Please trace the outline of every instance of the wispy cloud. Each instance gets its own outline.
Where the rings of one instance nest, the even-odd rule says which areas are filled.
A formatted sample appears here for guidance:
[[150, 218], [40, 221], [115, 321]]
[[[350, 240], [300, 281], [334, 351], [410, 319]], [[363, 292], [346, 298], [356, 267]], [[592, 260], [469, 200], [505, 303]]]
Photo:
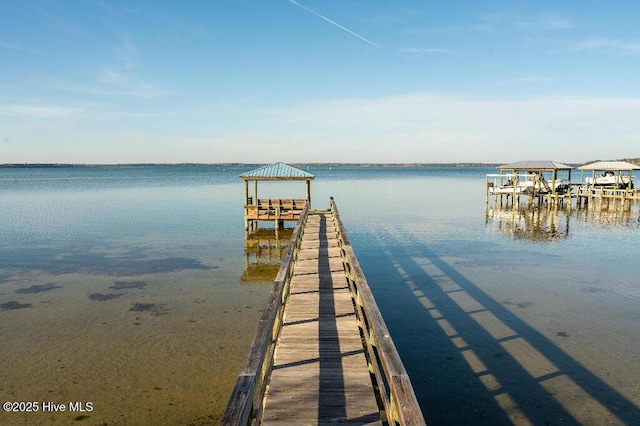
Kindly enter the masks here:
[[402, 47], [398, 49], [398, 52], [402, 53], [415, 54], [413, 55], [427, 54], [448, 53], [449, 51], [448, 49], [440, 48], [435, 48], [415, 47]]
[[103, 68], [102, 73], [101, 80], [106, 83], [113, 84], [123, 84], [132, 79], [132, 75], [137, 67], [136, 49], [129, 36], [123, 35], [113, 49], [115, 59], [113, 63]]
[[154, 84], [147, 82], [140, 78], [141, 69], [137, 49], [134, 43], [127, 34], [123, 34], [118, 42], [113, 49], [113, 55], [114, 59], [112, 63], [102, 68], [100, 72], [99, 79], [101, 85], [96, 87], [89, 86], [67, 87], [70, 90], [101, 96], [127, 96], [148, 99], [152, 99], [167, 93], [167, 91], [160, 89]]
[[174, 110], [170, 111], [146, 112], [143, 113], [123, 112], [116, 113], [117, 116], [125, 118], [160, 118], [175, 117], [189, 115], [194, 115], [201, 114], [201, 111], [191, 110]]
[[472, 27], [479, 30], [497, 31], [503, 28], [531, 30], [564, 30], [577, 27], [574, 23], [567, 19], [555, 14], [541, 14], [525, 17], [519, 14], [498, 13], [494, 14], [486, 14], [479, 17], [479, 21]]
[[360, 35], [349, 29], [326, 17], [322, 15], [314, 10], [303, 5], [294, 0], [287, 0], [291, 3], [311, 13], [337, 27], [364, 41], [367, 43], [379, 48], [380, 46], [373, 42]]
[[82, 109], [56, 106], [45, 106], [21, 104], [0, 104], [0, 116], [3, 116], [17, 118], [55, 118], [68, 117], [77, 114], [82, 111]]
[[516, 77], [508, 80], [501, 84], [529, 84], [546, 83], [556, 81], [554, 78], [538, 75], [526, 75], [524, 76]]
[[426, 29], [413, 29], [407, 31], [419, 34], [423, 33], [434, 34], [453, 34], [470, 32], [491, 33], [495, 33], [503, 31], [517, 31], [552, 32], [568, 30], [577, 27], [577, 24], [567, 19], [555, 14], [540, 14], [536, 16], [525, 16], [518, 14], [497, 13], [493, 14], [486, 14], [479, 16], [474, 20], [469, 23], [451, 26], [439, 27], [434, 27]]
[[37, 53], [39, 52], [35, 49], [14, 44], [5, 42], [1, 40], [0, 41], [0, 49], [5, 49], [14, 51], [22, 53], [33, 54]]
[[42, 21], [43, 27], [52, 28], [61, 33], [67, 34], [76, 37], [88, 37], [92, 32], [91, 28], [88, 26], [75, 19], [69, 19], [51, 12], [51, 10], [55, 10], [57, 8], [42, 7], [36, 4], [36, 2], [23, 2], [30, 10], [30, 12], [40, 17]]
[[39, 73], [29, 73], [23, 77], [23, 84], [26, 84], [49, 90], [73, 94], [108, 98], [129, 97], [143, 99], [155, 99], [171, 92], [155, 85], [141, 81], [125, 73], [118, 75], [119, 71], [114, 69], [110, 71], [105, 68], [99, 72], [97, 77], [93, 77], [90, 81], [76, 81], [68, 80]]
[[136, 48], [129, 36], [123, 34], [120, 44], [115, 48], [116, 55], [120, 63], [120, 67], [124, 69], [128, 70], [136, 68], [137, 64], [137, 55]]
[[629, 55], [640, 55], [640, 42], [630, 42], [617, 39], [601, 38], [593, 38], [576, 43], [572, 46], [574, 50], [593, 50], [602, 51], [606, 53]]
[[142, 82], [127, 82], [127, 83], [114, 88], [86, 85], [88, 86], [68, 87], [66, 90], [95, 96], [108, 97], [130, 97], [144, 99], [154, 99], [172, 93], [168, 90], [160, 88], [153, 84]]
[[576, 24], [568, 20], [563, 18], [556, 15], [548, 15], [539, 21], [539, 25], [542, 25], [544, 27], [554, 29], [568, 29], [575, 28]]
[[543, 15], [519, 19], [514, 19], [509, 25], [517, 28], [539, 30], [565, 30], [575, 28], [576, 24], [560, 16], [553, 14], [543, 14]]

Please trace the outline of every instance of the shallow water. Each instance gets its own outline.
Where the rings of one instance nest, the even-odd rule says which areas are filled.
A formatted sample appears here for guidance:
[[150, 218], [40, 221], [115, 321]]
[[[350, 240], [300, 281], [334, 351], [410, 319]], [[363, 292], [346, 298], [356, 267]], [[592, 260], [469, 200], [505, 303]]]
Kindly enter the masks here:
[[[92, 412], [1, 413], [0, 424], [68, 424], [80, 415], [91, 424], [208, 424], [219, 419], [251, 340], [268, 293], [275, 255], [245, 252], [242, 211], [243, 183], [236, 177], [247, 168], [223, 167], [141, 167], [135, 168], [0, 169], [0, 357], [5, 368], [0, 370], [0, 394], [8, 401], [93, 402]], [[310, 168], [317, 176], [311, 187], [315, 207], [328, 207], [329, 197], [334, 195], [351, 240], [414, 385], [428, 424], [631, 424], [640, 417], [640, 315], [638, 311], [640, 265], [636, 260], [640, 221], [637, 205], [629, 212], [596, 209], [563, 211], [498, 210], [485, 207], [484, 174], [494, 170], [453, 168]], [[259, 186], [259, 196], [305, 196], [303, 183]]]
[[93, 424], [201, 424], [215, 420], [223, 409], [253, 334], [270, 287], [269, 283], [241, 284], [239, 279], [245, 269], [244, 238], [241, 204], [242, 190], [236, 174], [217, 169], [160, 168], [118, 169], [55, 169], [3, 170], [0, 179], [2, 190], [0, 234], [0, 344], [4, 368], [0, 372], [0, 392], [5, 400], [51, 402], [92, 401], [94, 410], [88, 413], [2, 413], [1, 424], [67, 424], [80, 415], [87, 415]]
[[501, 211], [485, 208], [482, 172], [473, 180], [461, 177], [410, 179], [388, 182], [387, 189], [375, 201], [359, 208], [369, 209], [371, 217], [364, 220], [355, 211], [342, 211], [354, 247], [411, 377], [428, 424], [636, 424], [640, 415], [640, 338], [639, 287], [640, 265], [636, 260], [640, 223], [637, 205], [630, 212], [590, 210], [552, 211], [545, 210]]

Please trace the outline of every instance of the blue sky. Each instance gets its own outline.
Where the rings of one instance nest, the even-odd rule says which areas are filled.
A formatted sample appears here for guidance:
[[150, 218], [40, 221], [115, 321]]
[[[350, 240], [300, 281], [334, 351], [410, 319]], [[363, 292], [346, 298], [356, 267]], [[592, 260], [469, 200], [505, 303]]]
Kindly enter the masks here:
[[14, 0], [0, 3], [0, 163], [50, 162], [93, 163], [181, 162], [508, 162], [526, 159], [548, 159], [567, 163], [640, 156], [640, 1], [472, 1], [202, 0], [198, 1]]

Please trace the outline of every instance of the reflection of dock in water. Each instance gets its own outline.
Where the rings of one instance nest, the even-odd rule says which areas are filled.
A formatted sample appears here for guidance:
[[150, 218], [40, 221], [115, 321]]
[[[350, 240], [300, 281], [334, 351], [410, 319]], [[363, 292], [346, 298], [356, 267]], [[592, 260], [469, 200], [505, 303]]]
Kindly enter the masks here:
[[565, 239], [569, 236], [570, 220], [570, 213], [563, 210], [532, 207], [520, 207], [498, 208], [487, 208], [485, 225], [486, 229], [495, 230], [500, 231], [512, 236], [516, 239], [520, 239], [543, 242], [560, 240]]
[[293, 229], [261, 229], [252, 233], [246, 238], [245, 245], [245, 270], [240, 280], [245, 283], [253, 283], [262, 282], [272, 284], [276, 277], [293, 231]]
[[605, 228], [613, 228], [636, 229], [640, 228], [640, 210], [631, 208], [620, 208], [620, 205], [612, 204], [614, 205], [593, 209], [579, 209], [575, 214], [579, 222], [590, 225], [596, 225]]
[[640, 210], [636, 208], [623, 208], [618, 204], [602, 208], [582, 208], [573, 210], [553, 208], [547, 208], [543, 206], [530, 206], [486, 207], [485, 229], [492, 231], [499, 231], [511, 236], [516, 239], [544, 242], [558, 241], [569, 237], [571, 223], [605, 228], [640, 229]]

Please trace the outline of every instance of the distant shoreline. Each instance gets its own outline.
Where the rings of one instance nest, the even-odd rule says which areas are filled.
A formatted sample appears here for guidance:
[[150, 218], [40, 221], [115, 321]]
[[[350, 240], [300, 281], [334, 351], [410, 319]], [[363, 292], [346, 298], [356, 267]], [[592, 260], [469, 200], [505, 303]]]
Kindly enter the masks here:
[[[258, 167], [266, 165], [263, 163], [220, 162], [222, 163], [114, 163], [96, 164], [74, 163], [12, 163], [0, 164], [0, 169], [13, 168], [72, 168], [76, 167], [89, 168], [97, 168], [101, 167], [118, 168], [155, 167]], [[450, 162], [446, 163], [348, 163], [326, 162], [311, 162], [307, 163], [295, 162], [290, 162], [291, 166], [303, 168], [308, 167], [355, 167], [370, 168], [377, 167], [400, 168], [418, 168], [422, 167], [427, 168], [447, 167], [470, 168], [486, 168], [497, 167], [503, 163], [463, 162], [454, 163]], [[623, 158], [614, 161], [626, 161], [640, 165], [640, 158]], [[598, 160], [592, 160], [585, 163], [565, 163], [571, 166], [577, 167], [583, 164], [587, 164]]]
[[[264, 165], [264, 163], [162, 163], [98, 164], [64, 163], [9, 163], [7, 164], [0, 164], [0, 168], [65, 168], [84, 167], [88, 168], [93, 167], [117, 167], [124, 168], [147, 167], [210, 167], [214, 166], [223, 167], [259, 167]], [[500, 163], [473, 163], [466, 162], [462, 163], [288, 163], [296, 167], [393, 167], [397, 168], [420, 167], [462, 167], [466, 168], [479, 167], [496, 167]]]

